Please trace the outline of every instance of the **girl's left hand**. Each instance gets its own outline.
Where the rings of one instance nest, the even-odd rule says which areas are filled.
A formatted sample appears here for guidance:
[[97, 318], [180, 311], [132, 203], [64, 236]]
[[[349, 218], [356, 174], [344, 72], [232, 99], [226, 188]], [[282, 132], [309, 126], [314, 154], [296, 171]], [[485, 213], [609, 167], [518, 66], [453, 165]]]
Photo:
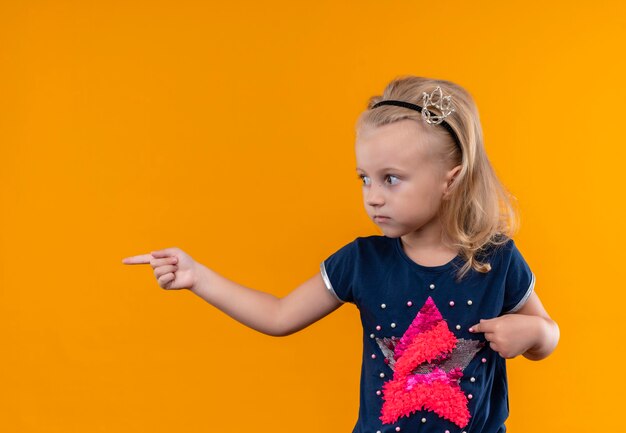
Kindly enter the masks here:
[[470, 328], [470, 332], [475, 333], [480, 332], [484, 333], [485, 337], [489, 342], [491, 349], [499, 353], [502, 358], [513, 358], [527, 351], [535, 345], [540, 331], [538, 320], [542, 319], [539, 317], [520, 314], [507, 314], [491, 319], [481, 319], [479, 324], [474, 325]]

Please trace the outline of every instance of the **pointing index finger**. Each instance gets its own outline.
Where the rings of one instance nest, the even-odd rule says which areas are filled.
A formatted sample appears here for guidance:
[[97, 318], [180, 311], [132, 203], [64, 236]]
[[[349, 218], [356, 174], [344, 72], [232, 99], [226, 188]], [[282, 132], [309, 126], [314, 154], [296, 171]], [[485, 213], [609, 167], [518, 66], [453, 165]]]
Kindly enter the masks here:
[[150, 263], [151, 255], [149, 254], [142, 254], [144, 255], [139, 255], [127, 257], [122, 259], [122, 263], [125, 264], [148, 264]]
[[492, 324], [492, 320], [494, 319], [480, 319], [479, 323], [474, 325], [470, 328], [470, 332], [480, 332], [484, 333], [492, 331], [493, 326]]
[[480, 322], [474, 325], [469, 328], [470, 332], [476, 333], [479, 332], [486, 332], [486, 329], [483, 329], [485, 324], [484, 323], [483, 319], [480, 319]]
[[156, 258], [162, 258], [171, 256], [176, 254], [176, 250], [173, 248], [165, 248], [165, 249], [154, 251], [151, 252], [151, 255]]

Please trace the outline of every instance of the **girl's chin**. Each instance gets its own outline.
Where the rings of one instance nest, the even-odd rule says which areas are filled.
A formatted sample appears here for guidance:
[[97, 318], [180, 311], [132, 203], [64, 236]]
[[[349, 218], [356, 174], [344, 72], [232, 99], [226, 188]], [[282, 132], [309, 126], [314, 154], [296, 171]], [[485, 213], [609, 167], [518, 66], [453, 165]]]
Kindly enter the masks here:
[[379, 229], [385, 236], [390, 237], [398, 237], [403, 234], [402, 230], [401, 230], [397, 228], [391, 227], [387, 224], [381, 224], [376, 226], [379, 228]]

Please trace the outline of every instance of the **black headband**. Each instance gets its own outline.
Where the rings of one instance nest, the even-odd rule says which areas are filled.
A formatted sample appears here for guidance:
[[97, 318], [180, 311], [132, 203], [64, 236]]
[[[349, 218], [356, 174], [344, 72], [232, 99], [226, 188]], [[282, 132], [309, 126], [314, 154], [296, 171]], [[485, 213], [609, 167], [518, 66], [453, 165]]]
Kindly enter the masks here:
[[[421, 113], [423, 108], [420, 106], [408, 102], [396, 100], [384, 100], [377, 103], [371, 107], [372, 109], [382, 105], [392, 105], [399, 106], [415, 110]], [[460, 150], [462, 151], [462, 147], [460, 141], [457, 136], [452, 127], [443, 119], [440, 124], [440, 125], [447, 129], [452, 136]]]

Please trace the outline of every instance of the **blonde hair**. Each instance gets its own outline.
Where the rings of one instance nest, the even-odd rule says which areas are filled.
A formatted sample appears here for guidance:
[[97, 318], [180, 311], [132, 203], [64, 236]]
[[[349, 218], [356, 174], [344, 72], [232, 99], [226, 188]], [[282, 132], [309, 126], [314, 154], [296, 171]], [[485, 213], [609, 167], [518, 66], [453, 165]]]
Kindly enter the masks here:
[[[396, 78], [387, 85], [381, 96], [371, 96], [366, 109], [359, 117], [356, 124], [357, 136], [360, 129], [365, 126], [376, 127], [406, 119], [413, 119], [426, 125], [436, 149], [433, 153], [451, 167], [461, 165], [461, 169], [450, 186], [448, 198], [442, 201], [439, 213], [443, 228], [442, 241], [445, 245], [444, 234], [453, 241], [453, 246], [466, 261], [458, 271], [456, 279], [461, 280], [472, 268], [482, 273], [491, 271], [491, 263], [481, 261], [481, 256], [491, 248], [503, 245], [517, 233], [520, 225], [516, 199], [499, 180], [488, 158], [484, 147], [482, 130], [476, 105], [472, 97], [464, 88], [450, 81], [406, 75]], [[444, 96], [451, 95], [455, 111], [444, 119], [457, 134], [462, 147], [461, 151], [448, 131], [440, 125], [425, 124], [420, 112], [402, 107], [385, 105], [372, 110], [372, 106], [382, 100], [394, 99], [413, 103], [422, 106], [422, 92], [430, 94], [437, 86], [441, 86]], [[427, 107], [434, 114], [442, 114], [433, 107]]]

